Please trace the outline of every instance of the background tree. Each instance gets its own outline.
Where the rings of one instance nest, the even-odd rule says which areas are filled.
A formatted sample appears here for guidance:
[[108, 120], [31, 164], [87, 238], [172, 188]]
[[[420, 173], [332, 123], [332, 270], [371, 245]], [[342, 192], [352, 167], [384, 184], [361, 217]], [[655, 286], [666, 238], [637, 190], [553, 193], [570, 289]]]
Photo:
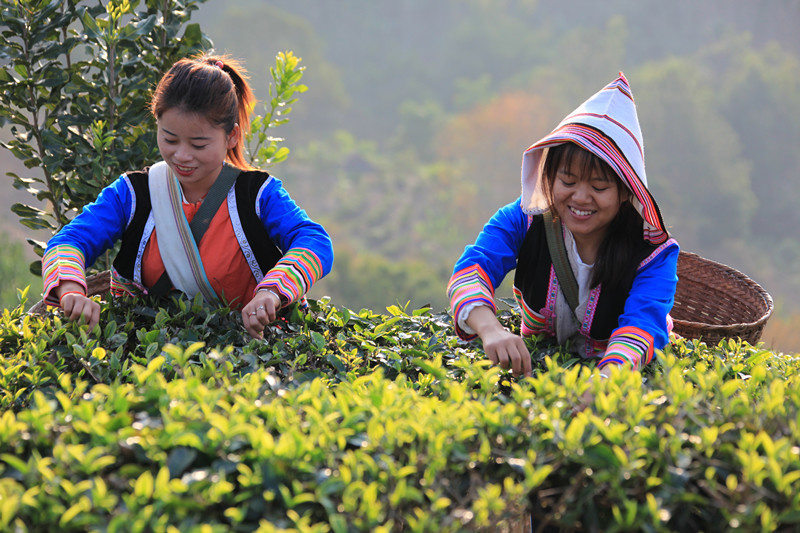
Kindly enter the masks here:
[[[15, 204], [12, 208], [26, 227], [57, 232], [87, 203], [94, 199], [101, 189], [125, 170], [139, 168], [153, 161], [157, 151], [154, 124], [148, 109], [151, 88], [163, 71], [177, 59], [211, 45], [196, 24], [187, 24], [192, 13], [203, 0], [148, 0], [137, 10], [138, 2], [111, 0], [104, 5], [73, 0], [3, 0], [0, 6], [3, 21], [0, 51], [5, 62], [0, 74], [0, 90], [5, 95], [0, 110], [2, 125], [9, 125], [14, 138], [2, 144], [30, 170], [24, 175], [9, 173], [16, 188], [26, 190], [44, 205]], [[45, 243], [29, 239], [40, 256]], [[37, 261], [31, 265], [32, 272], [39, 273], [42, 265]], [[108, 266], [111, 258], [107, 254], [100, 267]]]
[[[10, 125], [15, 138], [2, 145], [34, 172], [24, 177], [10, 172], [15, 187], [26, 190], [45, 203], [42, 207], [17, 203], [11, 208], [28, 228], [57, 232], [85, 205], [95, 199], [101, 189], [126, 170], [141, 168], [158, 160], [155, 124], [148, 107], [153, 86], [174, 61], [211, 48], [212, 42], [201, 32], [198, 24], [188, 24], [191, 14], [203, 0], [146, 1], [140, 10], [127, 0], [111, 0], [105, 7], [69, 0], [63, 3], [32, 0], [2, 3], [5, 27], [2, 33], [2, 54], [9, 62], [0, 73], [0, 87], [9, 94], [0, 108], [0, 120]], [[292, 52], [280, 52], [275, 59], [263, 114], [253, 118], [246, 144], [248, 158], [254, 166], [267, 167], [285, 160], [290, 150], [270, 132], [286, 122], [298, 95], [307, 89], [300, 83], [304, 69]], [[112, 255], [110, 251], [95, 267], [108, 269]], [[29, 239], [40, 256], [45, 244]], [[31, 271], [40, 274], [40, 260], [31, 264]]]
[[709, 70], [687, 60], [674, 59], [644, 66], [637, 73], [637, 102], [643, 116], [642, 127], [646, 139], [645, 152], [649, 181], [662, 210], [684, 248], [694, 250], [710, 250], [726, 238], [747, 238], [750, 233], [750, 223], [757, 204], [750, 181], [751, 165], [742, 155], [742, 145], [737, 132], [720, 112], [716, 94], [711, 88]]
[[[523, 151], [539, 138], [547, 134], [561, 118], [555, 114], [549, 101], [537, 94], [515, 90], [498, 94], [493, 98], [461, 113], [452, 115], [436, 136], [435, 143], [439, 159], [447, 162], [459, 171], [459, 182], [476, 181], [480, 205], [461, 212], [461, 218], [457, 224], [468, 226], [471, 239], [494, 210], [485, 211], [482, 207], [506, 205], [520, 194], [520, 167]], [[452, 190], [454, 199], [458, 191]]]

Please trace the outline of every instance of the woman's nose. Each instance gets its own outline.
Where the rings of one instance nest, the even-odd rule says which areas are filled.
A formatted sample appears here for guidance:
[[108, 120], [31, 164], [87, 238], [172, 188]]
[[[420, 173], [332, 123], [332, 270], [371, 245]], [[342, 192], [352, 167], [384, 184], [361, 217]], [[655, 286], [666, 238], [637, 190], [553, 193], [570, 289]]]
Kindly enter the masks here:
[[181, 161], [188, 161], [191, 157], [190, 149], [189, 151], [184, 145], [179, 145], [176, 149], [174, 155], [175, 159]]
[[573, 199], [578, 200], [589, 200], [591, 196], [589, 190], [589, 186], [585, 183], [579, 183], [575, 189], [573, 193]]

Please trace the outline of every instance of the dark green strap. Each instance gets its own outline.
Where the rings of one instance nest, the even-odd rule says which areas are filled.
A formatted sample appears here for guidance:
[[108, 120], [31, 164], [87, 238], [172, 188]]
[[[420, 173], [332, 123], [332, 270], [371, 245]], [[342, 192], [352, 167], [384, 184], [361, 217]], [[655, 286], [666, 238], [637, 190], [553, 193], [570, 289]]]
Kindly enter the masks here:
[[574, 314], [578, 306], [579, 292], [577, 282], [571, 268], [564, 243], [561, 222], [553, 217], [552, 212], [549, 210], [544, 213], [544, 223], [545, 231], [548, 247], [559, 284], [567, 302]]
[[201, 239], [208, 227], [212, 219], [229, 192], [240, 172], [238, 168], [225, 164], [222, 169], [217, 179], [211, 187], [198, 210], [189, 225], [196, 242], [198, 246]]
[[[216, 180], [206, 195], [189, 225], [196, 243], [199, 245], [201, 239], [217, 211], [235, 182], [240, 172], [238, 168], [225, 164]], [[147, 293], [159, 297], [165, 295], [173, 285], [166, 270], [163, 274]]]

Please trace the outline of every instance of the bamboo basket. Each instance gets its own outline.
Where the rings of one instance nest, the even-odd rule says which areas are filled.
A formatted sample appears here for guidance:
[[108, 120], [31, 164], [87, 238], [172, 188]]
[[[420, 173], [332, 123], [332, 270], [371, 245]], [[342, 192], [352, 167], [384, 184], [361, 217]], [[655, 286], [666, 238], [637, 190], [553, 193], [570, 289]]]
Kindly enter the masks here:
[[678, 281], [674, 306], [671, 313], [674, 323], [674, 332], [685, 338], [700, 339], [709, 344], [716, 344], [723, 338], [739, 338], [751, 344], [757, 343], [774, 308], [772, 297], [757, 283], [736, 269], [701, 257], [693, 253], [681, 251], [678, 260]]

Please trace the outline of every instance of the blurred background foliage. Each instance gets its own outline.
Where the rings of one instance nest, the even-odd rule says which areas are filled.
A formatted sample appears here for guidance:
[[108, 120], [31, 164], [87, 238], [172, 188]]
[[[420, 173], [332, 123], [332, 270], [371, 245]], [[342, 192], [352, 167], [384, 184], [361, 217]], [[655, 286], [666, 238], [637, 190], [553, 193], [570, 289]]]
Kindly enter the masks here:
[[[456, 258], [494, 211], [519, 195], [519, 166], [523, 150], [547, 133], [567, 113], [623, 70], [632, 85], [643, 130], [649, 182], [669, 226], [684, 249], [733, 266], [756, 280], [773, 295], [777, 309], [762, 340], [775, 349], [800, 352], [800, 162], [800, 36], [800, 3], [785, 0], [763, 3], [735, 0], [657, 2], [629, 0], [559, 2], [555, 0], [425, 0], [318, 2], [286, 0], [223, 2], [210, 0], [191, 16], [218, 49], [245, 61], [258, 97], [266, 100], [270, 67], [278, 50], [292, 50], [306, 68], [303, 82], [307, 87], [280, 133], [292, 155], [274, 170], [298, 202], [331, 232], [338, 254], [333, 273], [312, 290], [312, 296], [330, 295], [339, 306], [380, 309], [397, 302], [446, 308], [445, 286]], [[4, 169], [14, 165], [9, 154], [1, 153]]]

